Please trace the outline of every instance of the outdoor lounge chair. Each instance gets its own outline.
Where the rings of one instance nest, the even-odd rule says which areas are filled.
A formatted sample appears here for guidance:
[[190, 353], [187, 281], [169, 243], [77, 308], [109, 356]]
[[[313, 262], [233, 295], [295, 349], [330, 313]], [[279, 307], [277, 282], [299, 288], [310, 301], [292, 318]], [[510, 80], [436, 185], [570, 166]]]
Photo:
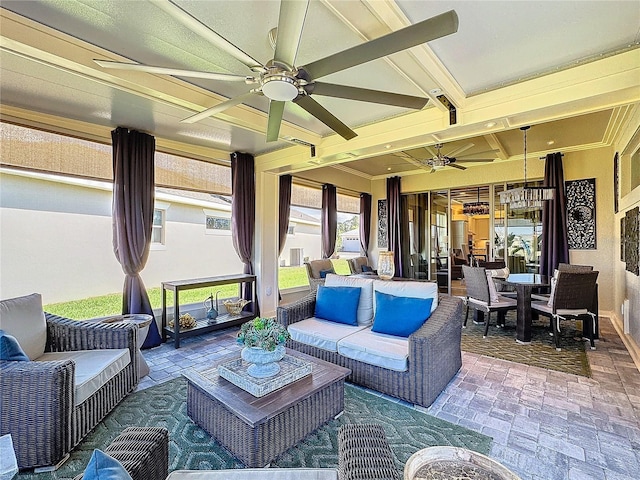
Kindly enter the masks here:
[[31, 295], [0, 301], [0, 328], [15, 339], [26, 356], [21, 360], [0, 360], [0, 435], [11, 434], [19, 468], [55, 469], [66, 460], [70, 451], [128, 394], [138, 385], [137, 325], [129, 323], [99, 323], [71, 320], [42, 312], [41, 295]]

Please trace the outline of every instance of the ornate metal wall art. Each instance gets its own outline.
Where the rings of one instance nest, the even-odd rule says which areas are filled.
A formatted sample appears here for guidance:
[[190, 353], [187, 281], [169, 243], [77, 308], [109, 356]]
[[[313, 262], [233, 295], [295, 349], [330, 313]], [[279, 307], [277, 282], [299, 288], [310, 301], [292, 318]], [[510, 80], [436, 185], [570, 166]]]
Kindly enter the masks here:
[[567, 228], [569, 249], [596, 249], [596, 189], [595, 178], [590, 179], [567, 181], [565, 182], [567, 201]]
[[640, 207], [636, 207], [626, 212], [625, 219], [624, 244], [624, 257], [626, 264], [626, 270], [636, 275], [640, 275]]
[[385, 199], [383, 200], [378, 200], [378, 223], [377, 242], [378, 248], [383, 249], [388, 249], [388, 223], [387, 204], [387, 200]]

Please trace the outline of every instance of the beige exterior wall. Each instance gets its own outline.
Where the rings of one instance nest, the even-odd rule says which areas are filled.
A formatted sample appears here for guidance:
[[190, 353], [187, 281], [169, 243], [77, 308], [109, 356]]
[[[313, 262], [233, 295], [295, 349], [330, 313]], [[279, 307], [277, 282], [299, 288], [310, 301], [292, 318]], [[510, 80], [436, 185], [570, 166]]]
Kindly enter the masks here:
[[[0, 178], [0, 298], [9, 298], [35, 292], [41, 293], [45, 304], [61, 302], [122, 291], [124, 274], [114, 255], [112, 247], [111, 190], [91, 188], [48, 180], [3, 173]], [[203, 207], [156, 200], [156, 206], [166, 207], [165, 245], [151, 248], [146, 266], [141, 275], [146, 287], [160, 287], [162, 281], [201, 277], [242, 272], [242, 264], [235, 253], [229, 233], [205, 234], [204, 213]]]

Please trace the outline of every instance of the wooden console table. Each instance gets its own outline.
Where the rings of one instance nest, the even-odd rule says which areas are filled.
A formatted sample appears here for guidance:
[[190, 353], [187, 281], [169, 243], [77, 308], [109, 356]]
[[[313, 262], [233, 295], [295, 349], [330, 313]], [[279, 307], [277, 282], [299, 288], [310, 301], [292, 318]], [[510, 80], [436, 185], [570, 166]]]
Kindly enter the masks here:
[[[246, 322], [256, 317], [256, 306], [255, 275], [237, 274], [195, 279], [162, 282], [162, 338], [165, 342], [168, 336], [173, 337], [175, 349], [180, 348], [180, 338], [193, 336], [241, 324]], [[247, 283], [253, 285], [252, 302], [248, 305], [251, 311], [242, 311], [239, 315], [221, 314], [211, 324], [207, 318], [197, 319], [196, 326], [188, 329], [181, 329], [179, 325], [180, 312], [179, 295], [180, 291], [221, 285], [238, 284], [240, 298], [242, 294], [242, 285]], [[167, 317], [167, 291], [171, 291], [173, 295], [174, 317], [174, 326], [169, 328]]]

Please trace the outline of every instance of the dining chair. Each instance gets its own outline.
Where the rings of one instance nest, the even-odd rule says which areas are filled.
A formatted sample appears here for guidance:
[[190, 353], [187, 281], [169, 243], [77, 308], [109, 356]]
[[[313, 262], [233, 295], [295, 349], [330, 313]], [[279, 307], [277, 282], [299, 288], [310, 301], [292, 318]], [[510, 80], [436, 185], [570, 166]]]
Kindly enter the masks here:
[[[557, 277], [557, 272], [563, 271], [567, 272], [578, 273], [587, 273], [593, 271], [593, 266], [587, 265], [579, 265], [563, 263], [559, 263], [553, 278], [556, 279]], [[550, 293], [536, 293], [531, 295], [533, 300], [539, 300], [548, 301], [550, 297]], [[552, 282], [556, 282], [553, 279]]]
[[531, 304], [532, 310], [546, 316], [550, 317], [556, 346], [556, 350], [560, 351], [560, 321], [571, 318], [578, 319], [590, 319], [589, 327], [585, 329], [588, 333], [591, 349], [595, 349], [594, 336], [595, 336], [597, 311], [593, 311], [593, 300], [599, 271], [580, 272], [559, 270], [548, 301], [536, 301]]
[[[467, 293], [465, 300], [467, 309], [463, 326], [465, 329], [467, 322], [470, 308], [486, 313], [485, 328], [483, 338], [487, 336], [492, 312], [498, 312], [498, 317], [510, 310], [514, 310], [518, 307], [516, 300], [499, 295], [492, 280], [484, 267], [472, 267], [464, 265], [462, 267], [465, 280]], [[499, 320], [496, 323], [499, 328]]]

